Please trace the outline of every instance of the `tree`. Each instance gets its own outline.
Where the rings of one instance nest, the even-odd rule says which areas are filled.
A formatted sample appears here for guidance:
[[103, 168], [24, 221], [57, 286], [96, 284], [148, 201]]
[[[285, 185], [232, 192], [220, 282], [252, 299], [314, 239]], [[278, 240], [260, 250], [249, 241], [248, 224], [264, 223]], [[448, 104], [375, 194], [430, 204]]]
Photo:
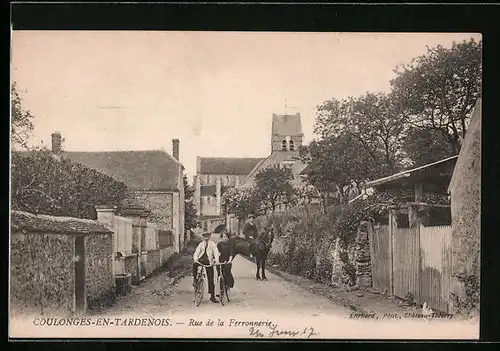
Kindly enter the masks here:
[[11, 137], [12, 147], [15, 148], [20, 147], [27, 148], [27, 143], [29, 139], [30, 135], [34, 128], [33, 121], [33, 116], [30, 111], [22, 107], [22, 99], [18, 92], [17, 85], [15, 81], [11, 87]]
[[184, 226], [186, 232], [196, 227], [197, 223], [197, 211], [194, 203], [193, 202], [195, 189], [188, 184], [187, 176], [185, 174], [183, 177], [184, 186], [185, 206], [185, 213]]
[[322, 195], [325, 202], [332, 196], [338, 197], [341, 203], [348, 195], [349, 187], [353, 184], [359, 185], [361, 182], [371, 178], [376, 174], [380, 173], [379, 166], [360, 144], [356, 139], [349, 135], [342, 135], [338, 137], [332, 136], [318, 141], [314, 141], [300, 150], [301, 158], [304, 162], [308, 163], [308, 169], [306, 181], [317, 189]]
[[344, 138], [342, 142], [349, 138], [349, 142], [355, 143], [357, 147], [363, 149], [362, 153], [371, 159], [370, 164], [376, 165], [376, 169], [371, 170], [372, 175], [385, 175], [393, 173], [399, 170], [402, 157], [400, 146], [405, 134], [405, 117], [395, 109], [392, 97], [381, 94], [368, 93], [356, 98], [351, 97], [341, 100], [333, 99], [323, 102], [317, 109], [317, 117], [314, 131], [324, 140], [331, 140], [331, 138]]
[[417, 167], [444, 159], [453, 155], [450, 144], [447, 141], [437, 130], [424, 128], [412, 128], [408, 131], [408, 135], [403, 144], [403, 149], [408, 158], [412, 161], [412, 166]]
[[11, 193], [12, 209], [17, 210], [43, 214], [81, 218], [96, 219], [95, 206], [101, 204], [118, 205], [128, 196], [128, 190], [124, 184], [116, 181], [112, 178], [82, 165], [63, 158], [59, 160], [55, 158], [49, 150], [43, 149], [28, 152], [25, 154], [13, 153], [11, 160]]
[[449, 145], [452, 154], [458, 154], [461, 142], [465, 135], [471, 112], [477, 99], [481, 94], [481, 79], [482, 65], [481, 61], [482, 45], [481, 41], [477, 42], [473, 39], [459, 43], [453, 43], [452, 47], [448, 49], [438, 46], [434, 48], [427, 48], [427, 53], [412, 60], [410, 64], [395, 68], [396, 78], [391, 81], [391, 95], [397, 109], [407, 116], [409, 123], [415, 127], [422, 129], [428, 129], [439, 132]]
[[260, 204], [256, 196], [254, 189], [248, 188], [244, 188], [234, 187], [229, 189], [222, 195], [221, 204], [225, 215], [232, 215], [240, 221], [245, 219], [251, 214], [259, 214], [259, 209]]
[[294, 202], [295, 196], [295, 190], [292, 185], [293, 175], [290, 169], [276, 165], [264, 169], [258, 172], [255, 177], [256, 184], [255, 191], [256, 195], [260, 201], [264, 209], [270, 210], [274, 213], [278, 205], [288, 205]]

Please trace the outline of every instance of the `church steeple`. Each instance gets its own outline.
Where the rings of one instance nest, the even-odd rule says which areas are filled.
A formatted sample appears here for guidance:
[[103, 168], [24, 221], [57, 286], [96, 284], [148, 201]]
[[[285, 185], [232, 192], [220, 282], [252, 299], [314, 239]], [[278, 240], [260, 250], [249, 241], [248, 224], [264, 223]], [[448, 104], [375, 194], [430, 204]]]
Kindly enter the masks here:
[[273, 114], [271, 144], [272, 152], [277, 151], [298, 151], [302, 143], [303, 136], [301, 124], [300, 113], [293, 115], [281, 115]]

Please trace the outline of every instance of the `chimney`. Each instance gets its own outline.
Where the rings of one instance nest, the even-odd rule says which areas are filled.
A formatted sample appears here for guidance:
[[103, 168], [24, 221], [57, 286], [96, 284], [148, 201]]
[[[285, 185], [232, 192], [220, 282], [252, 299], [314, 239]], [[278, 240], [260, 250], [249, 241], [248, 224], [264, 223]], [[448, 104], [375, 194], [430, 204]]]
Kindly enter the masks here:
[[174, 139], [172, 140], [173, 148], [173, 156], [178, 162], [179, 160], [179, 143], [180, 143], [179, 139]]
[[52, 140], [51, 139], [52, 145], [51, 144], [52, 149], [52, 153], [57, 154], [58, 154], [62, 151], [61, 150], [62, 137], [60, 132], [57, 131], [51, 134]]

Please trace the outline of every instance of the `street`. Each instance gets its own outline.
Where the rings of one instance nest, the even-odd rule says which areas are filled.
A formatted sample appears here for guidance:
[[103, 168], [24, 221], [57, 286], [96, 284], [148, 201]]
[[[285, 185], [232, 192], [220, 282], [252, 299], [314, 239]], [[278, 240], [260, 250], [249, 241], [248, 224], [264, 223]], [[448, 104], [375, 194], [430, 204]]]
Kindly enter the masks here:
[[[449, 320], [434, 320], [429, 323], [422, 320], [402, 319], [398, 320], [384, 319], [384, 315], [376, 316], [353, 316], [352, 312], [324, 297], [312, 293], [269, 272], [266, 273], [268, 281], [256, 281], [255, 276], [255, 264], [238, 255], [233, 262], [233, 274], [235, 278], [235, 286], [231, 291], [231, 302], [223, 307], [220, 303], [213, 303], [208, 300], [209, 295], [205, 293], [203, 302], [196, 308], [191, 275], [185, 276], [173, 285], [166, 271], [150, 278], [134, 288], [128, 295], [120, 299], [112, 306], [102, 311], [93, 313], [88, 316], [93, 323], [86, 328], [66, 325], [60, 328], [35, 326], [26, 320], [12, 320], [10, 328], [15, 334], [28, 337], [34, 333], [54, 337], [53, 332], [57, 331], [57, 337], [160, 338], [292, 338], [300, 339], [330, 338], [449, 338], [460, 329], [464, 336], [474, 335], [474, 325], [466, 322], [453, 323]], [[159, 323], [154, 325], [147, 323]]]

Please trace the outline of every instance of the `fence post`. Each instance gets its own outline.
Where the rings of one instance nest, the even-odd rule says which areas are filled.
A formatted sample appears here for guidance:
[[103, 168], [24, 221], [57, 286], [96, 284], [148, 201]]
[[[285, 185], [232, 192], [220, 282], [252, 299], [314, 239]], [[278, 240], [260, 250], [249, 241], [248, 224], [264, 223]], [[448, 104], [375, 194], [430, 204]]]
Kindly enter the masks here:
[[112, 243], [112, 254], [111, 258], [112, 266], [112, 273], [115, 277], [115, 257], [117, 250], [117, 236], [118, 234], [114, 227], [114, 209], [112, 206], [104, 205], [96, 205], [95, 208], [97, 215], [97, 221], [100, 222], [113, 232], [111, 237]]
[[389, 293], [390, 295], [394, 295], [394, 281], [393, 277], [394, 273], [394, 260], [393, 256], [394, 244], [394, 229], [396, 224], [395, 215], [394, 209], [389, 209], [389, 229], [388, 227], [389, 233], [389, 255], [390, 259], [389, 280], [390, 284], [389, 289]]
[[[417, 277], [416, 277], [418, 289], [415, 293], [416, 293], [415, 300], [420, 303], [421, 290], [420, 292], [421, 286], [421, 282], [422, 272], [421, 261], [420, 238], [420, 224], [421, 222], [418, 214], [418, 210], [417, 205], [408, 205], [408, 213], [409, 227], [413, 232], [415, 236], [415, 242], [417, 253], [416, 257], [417, 259]], [[418, 188], [416, 185], [416, 191]]]

